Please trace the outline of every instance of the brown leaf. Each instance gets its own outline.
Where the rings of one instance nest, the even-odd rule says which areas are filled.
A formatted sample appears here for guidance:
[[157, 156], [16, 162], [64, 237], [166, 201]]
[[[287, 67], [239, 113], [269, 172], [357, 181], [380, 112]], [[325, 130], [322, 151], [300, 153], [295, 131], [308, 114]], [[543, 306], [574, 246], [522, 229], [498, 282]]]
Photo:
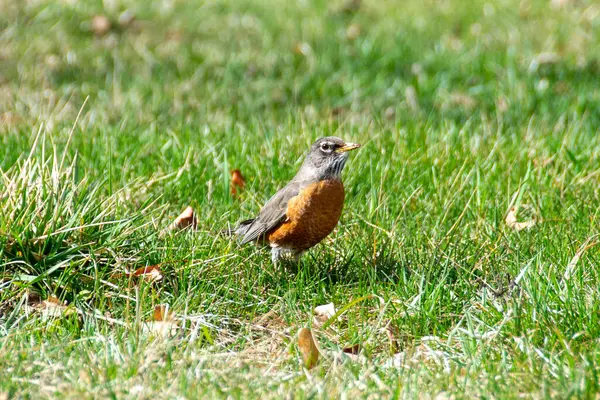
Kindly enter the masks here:
[[197, 229], [197, 220], [195, 214], [195, 212], [191, 206], [188, 206], [175, 220], [169, 227], [168, 230], [182, 230], [190, 227], [193, 229]]
[[307, 328], [301, 328], [298, 332], [298, 347], [300, 352], [303, 359], [304, 364], [306, 368], [310, 369], [314, 367], [318, 361], [319, 357], [319, 351], [314, 340], [311, 330]]
[[75, 311], [64, 303], [54, 296], [50, 296], [46, 299], [42, 300], [36, 295], [28, 295], [28, 301], [24, 309], [29, 312], [36, 312], [40, 314], [43, 320], [53, 319], [72, 314]]
[[238, 192], [238, 188], [241, 192], [244, 188], [246, 183], [244, 178], [240, 170], [239, 169], [235, 169], [231, 171], [231, 181], [230, 188], [232, 196], [236, 196]]
[[175, 314], [170, 311], [168, 305], [159, 305], [154, 308], [153, 316], [153, 320], [143, 324], [143, 331], [148, 334], [154, 334], [158, 336], [166, 337], [175, 336], [179, 328], [178, 322], [175, 319]]
[[347, 354], [349, 354], [358, 355], [361, 349], [360, 343], [359, 345], [358, 343], [351, 346], [343, 348], [343, 350], [342, 351]]
[[517, 219], [518, 207], [511, 207], [505, 219], [507, 226], [517, 231], [530, 228], [538, 222], [534, 219], [530, 219], [532, 220], [522, 222], [518, 222]]
[[106, 16], [102, 15], [97, 15], [92, 18], [91, 23], [91, 29], [94, 34], [98, 36], [102, 36], [109, 32], [111, 28], [111, 22]]
[[129, 274], [131, 276], [140, 277], [144, 279], [148, 282], [155, 282], [159, 281], [163, 279], [163, 275], [158, 265], [149, 266], [140, 268]]
[[173, 321], [174, 319], [175, 314], [171, 311], [169, 309], [169, 305], [161, 304], [163, 305], [159, 305], [154, 308], [153, 316], [153, 320], [156, 321]]

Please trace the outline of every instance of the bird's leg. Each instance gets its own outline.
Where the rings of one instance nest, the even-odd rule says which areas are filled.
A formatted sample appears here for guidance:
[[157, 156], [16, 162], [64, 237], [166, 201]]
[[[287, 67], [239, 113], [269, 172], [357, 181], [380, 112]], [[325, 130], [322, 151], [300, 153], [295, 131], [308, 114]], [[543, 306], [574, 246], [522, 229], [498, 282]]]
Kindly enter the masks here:
[[272, 247], [271, 250], [271, 256], [274, 266], [279, 266], [280, 261], [282, 257], [282, 249], [279, 247]]
[[272, 247], [271, 252], [272, 260], [273, 264], [277, 267], [283, 265], [285, 269], [297, 272], [301, 256], [303, 252], [299, 252], [294, 250], [278, 247]]

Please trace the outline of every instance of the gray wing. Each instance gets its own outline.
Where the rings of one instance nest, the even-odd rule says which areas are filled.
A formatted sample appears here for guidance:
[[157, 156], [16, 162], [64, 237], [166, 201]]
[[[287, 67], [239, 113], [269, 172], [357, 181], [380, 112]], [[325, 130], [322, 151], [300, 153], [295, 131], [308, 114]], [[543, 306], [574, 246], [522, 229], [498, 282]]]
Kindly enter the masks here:
[[241, 242], [243, 244], [256, 240], [266, 234], [271, 230], [286, 220], [286, 213], [289, 200], [299, 194], [301, 187], [300, 183], [291, 181], [288, 185], [279, 191], [272, 197], [267, 202], [263, 207], [256, 218], [249, 224], [244, 231], [239, 233], [243, 235]]

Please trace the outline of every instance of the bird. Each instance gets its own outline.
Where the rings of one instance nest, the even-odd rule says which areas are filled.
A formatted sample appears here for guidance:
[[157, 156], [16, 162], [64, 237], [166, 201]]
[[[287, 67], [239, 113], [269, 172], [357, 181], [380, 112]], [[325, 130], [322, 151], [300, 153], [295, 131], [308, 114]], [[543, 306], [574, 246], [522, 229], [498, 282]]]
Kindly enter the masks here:
[[318, 139], [311, 147], [297, 173], [287, 185], [275, 193], [263, 206], [256, 217], [242, 221], [232, 233], [237, 236], [242, 245], [253, 242], [271, 247], [271, 259], [275, 265], [286, 260], [298, 263], [302, 254], [319, 243], [334, 230], [342, 213], [345, 195], [341, 174], [348, 159], [348, 152], [360, 148], [359, 144], [346, 142], [338, 137], [330, 136]]

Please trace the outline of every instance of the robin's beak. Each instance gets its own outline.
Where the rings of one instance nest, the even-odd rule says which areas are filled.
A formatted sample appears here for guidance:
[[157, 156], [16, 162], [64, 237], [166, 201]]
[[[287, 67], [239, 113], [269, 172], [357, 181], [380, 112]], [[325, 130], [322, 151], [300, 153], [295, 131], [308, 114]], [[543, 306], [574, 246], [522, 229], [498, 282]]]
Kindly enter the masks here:
[[358, 148], [362, 146], [361, 145], [356, 143], [346, 143], [345, 145], [337, 149], [336, 150], [337, 153], [342, 153], [350, 151]]

